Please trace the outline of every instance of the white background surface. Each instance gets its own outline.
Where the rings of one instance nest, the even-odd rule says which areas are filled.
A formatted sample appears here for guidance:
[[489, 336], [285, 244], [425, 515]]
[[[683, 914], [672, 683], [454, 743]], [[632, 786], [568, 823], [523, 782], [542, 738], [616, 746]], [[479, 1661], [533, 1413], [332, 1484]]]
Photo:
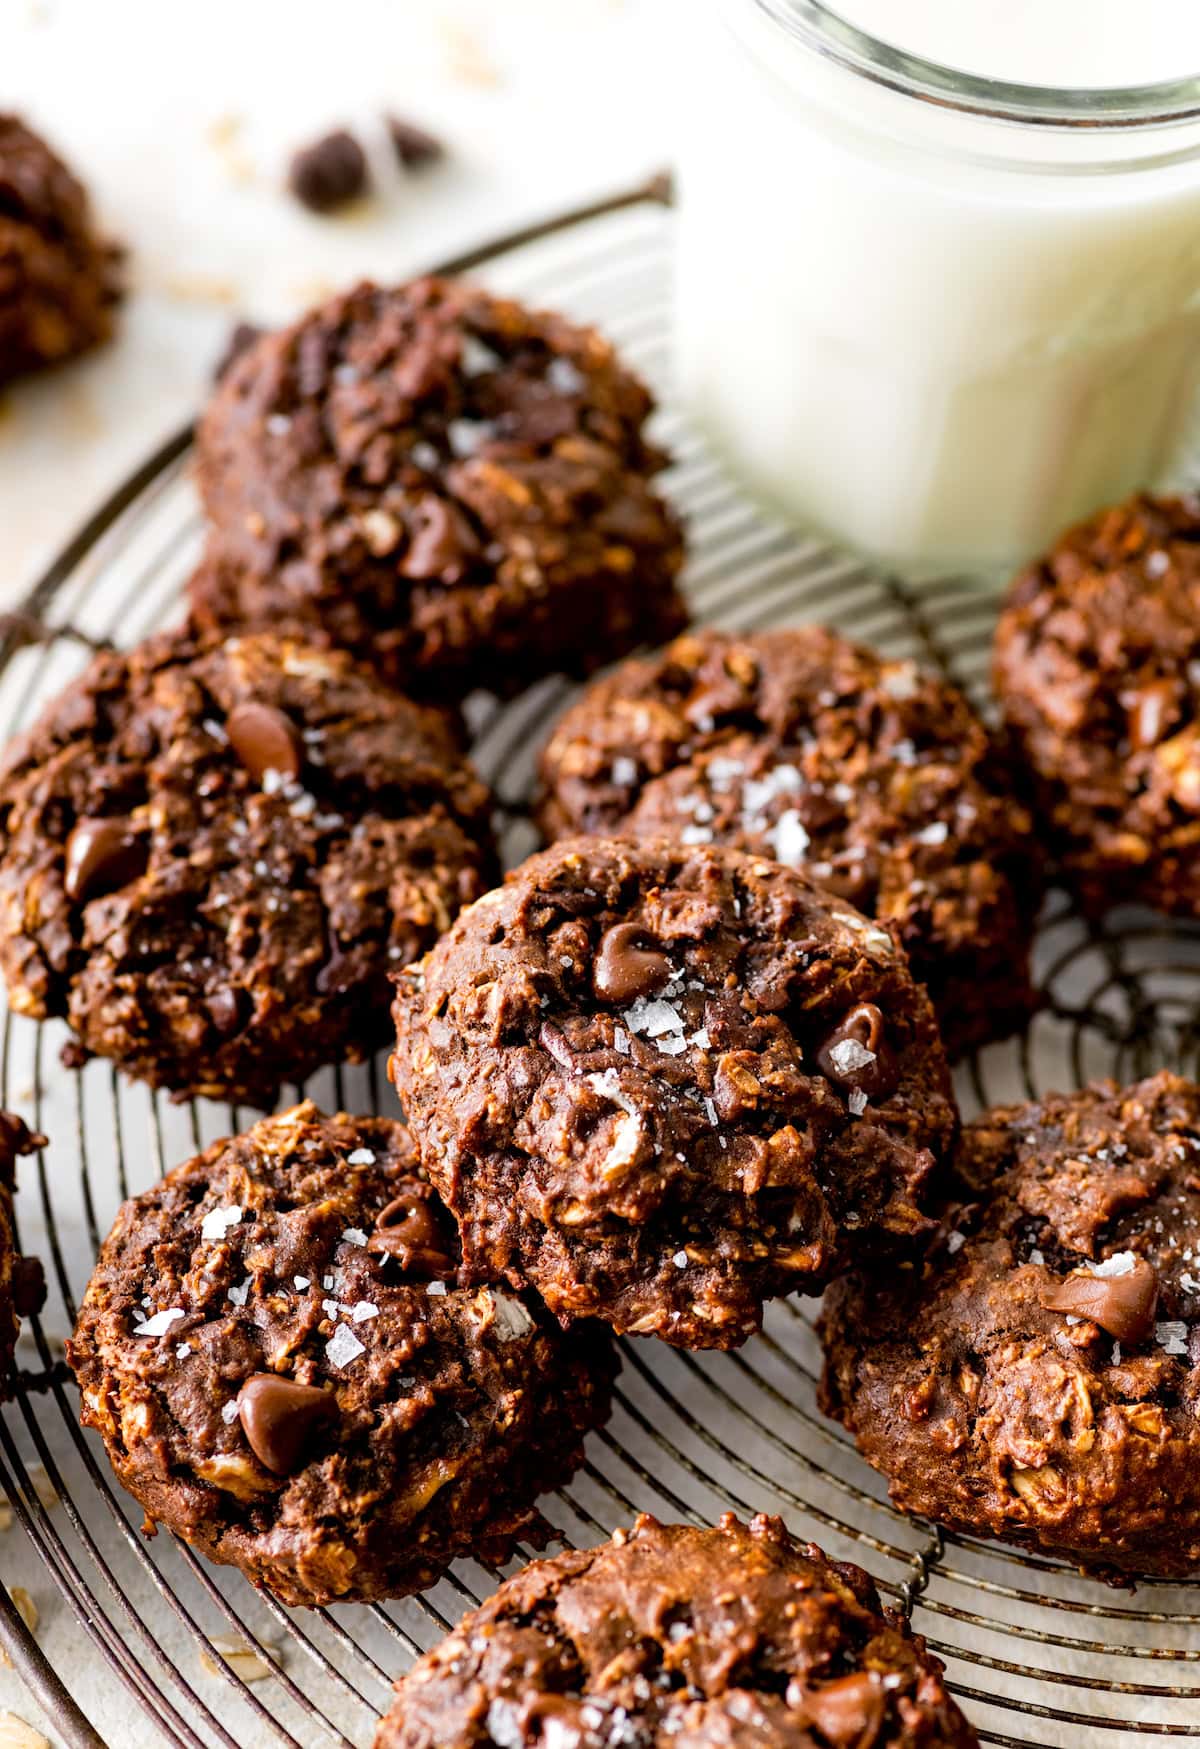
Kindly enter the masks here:
[[[10, 607], [89, 512], [161, 439], [194, 414], [231, 325], [239, 316], [280, 320], [353, 276], [399, 277], [521, 223], [630, 182], [670, 160], [669, 0], [248, 0], [0, 0], [0, 108], [13, 108], [46, 133], [88, 183], [104, 225], [129, 246], [129, 291], [116, 343], [51, 375], [0, 390], [0, 607]], [[289, 150], [341, 122], [377, 136], [378, 194], [346, 218], [320, 219], [296, 207], [281, 187]], [[72, 1630], [18, 1527], [0, 1533], [0, 1580], [28, 1588], [42, 1614], [38, 1635], [56, 1664], [71, 1654]], [[389, 107], [430, 127], [452, 147], [445, 166], [404, 180], [379, 136], [379, 113]], [[89, 1709], [115, 1749], [156, 1749], [159, 1742], [97, 1672]], [[0, 1670], [0, 1701], [60, 1742], [11, 1671]]]

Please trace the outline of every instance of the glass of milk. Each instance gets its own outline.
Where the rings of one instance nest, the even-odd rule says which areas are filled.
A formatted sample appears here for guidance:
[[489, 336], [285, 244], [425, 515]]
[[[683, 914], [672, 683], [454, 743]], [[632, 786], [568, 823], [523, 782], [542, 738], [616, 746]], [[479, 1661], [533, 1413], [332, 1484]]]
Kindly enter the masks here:
[[1010, 566], [1039, 550], [1070, 522], [1140, 486], [1160, 487], [1179, 471], [1200, 404], [1200, 0], [838, 0], [837, 11], [814, 0], [708, 0], [688, 11], [696, 62], [687, 81], [688, 123], [679, 167], [678, 356], [684, 398], [721, 451], [750, 484], [783, 509], [860, 550], [911, 570]]

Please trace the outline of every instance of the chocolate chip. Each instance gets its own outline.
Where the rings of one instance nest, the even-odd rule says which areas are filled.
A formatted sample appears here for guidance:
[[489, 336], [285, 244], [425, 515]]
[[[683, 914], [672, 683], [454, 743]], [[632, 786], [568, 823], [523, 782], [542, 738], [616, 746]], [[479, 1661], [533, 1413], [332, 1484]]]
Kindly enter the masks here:
[[332, 132], [294, 155], [289, 170], [289, 187], [298, 200], [307, 208], [318, 213], [327, 213], [361, 196], [367, 190], [369, 179], [367, 161], [361, 145], [349, 131], [343, 129]]
[[13, 1307], [19, 1317], [27, 1317], [40, 1309], [44, 1302], [46, 1292], [43, 1266], [38, 1258], [18, 1256], [13, 1259], [11, 1285]]
[[303, 751], [301, 739], [291, 719], [282, 711], [270, 705], [248, 702], [235, 707], [226, 720], [226, 732], [238, 757], [254, 778], [261, 782], [268, 770], [273, 770], [288, 778], [297, 779], [303, 767]]
[[1048, 1309], [1065, 1313], [1093, 1322], [1115, 1339], [1124, 1343], [1136, 1343], [1148, 1337], [1153, 1326], [1158, 1294], [1158, 1279], [1153, 1266], [1140, 1257], [1126, 1274], [1099, 1276], [1086, 1272], [1072, 1274], [1041, 1296], [1041, 1304]]
[[388, 132], [398, 159], [404, 168], [411, 170], [423, 169], [445, 157], [445, 146], [438, 138], [405, 118], [389, 113], [385, 119]]
[[409, 527], [409, 546], [398, 568], [403, 577], [418, 579], [440, 576], [449, 581], [458, 581], [464, 575], [468, 562], [479, 554], [479, 543], [469, 523], [458, 508], [431, 494], [425, 496], [414, 508]]
[[883, 1017], [878, 1007], [870, 1003], [861, 1003], [850, 1010], [816, 1049], [816, 1064], [822, 1074], [837, 1085], [863, 1092], [872, 1100], [885, 1099], [897, 1085], [899, 1073], [894, 1054], [887, 1042]]
[[380, 1212], [368, 1243], [368, 1249], [394, 1257], [403, 1272], [421, 1279], [449, 1279], [457, 1273], [446, 1232], [434, 1201], [434, 1193], [427, 1184], [414, 1180]]
[[320, 1387], [306, 1386], [270, 1373], [258, 1373], [245, 1382], [237, 1399], [238, 1411], [243, 1431], [252, 1451], [266, 1469], [277, 1475], [290, 1475], [296, 1470], [314, 1432], [337, 1415], [337, 1401], [332, 1391]]
[[801, 1703], [808, 1723], [816, 1728], [834, 1749], [860, 1749], [861, 1745], [873, 1743], [884, 1721], [886, 1709], [886, 1697], [881, 1681], [869, 1671], [861, 1671], [804, 1692]]
[[149, 859], [149, 848], [145, 836], [125, 817], [103, 818], [85, 817], [75, 826], [66, 843], [64, 884], [67, 897], [74, 901], [84, 901], [119, 889], [143, 874]]
[[221, 1037], [229, 1037], [238, 1031], [244, 1020], [247, 1005], [243, 991], [235, 987], [224, 987], [211, 992], [204, 1001], [215, 1029]]
[[593, 984], [596, 995], [602, 1000], [625, 1003], [653, 993], [670, 980], [670, 966], [667, 956], [656, 947], [645, 945], [650, 939], [645, 929], [634, 923], [622, 923], [610, 927], [602, 937], [593, 972]]

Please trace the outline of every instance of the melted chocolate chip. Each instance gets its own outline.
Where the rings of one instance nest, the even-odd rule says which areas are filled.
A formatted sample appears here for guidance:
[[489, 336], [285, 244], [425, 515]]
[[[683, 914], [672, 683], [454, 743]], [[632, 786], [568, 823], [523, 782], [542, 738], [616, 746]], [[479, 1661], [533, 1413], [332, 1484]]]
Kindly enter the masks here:
[[385, 119], [389, 135], [397, 157], [404, 168], [411, 170], [422, 169], [440, 160], [445, 154], [445, 147], [438, 138], [405, 118], [389, 113]]
[[305, 1386], [271, 1373], [258, 1373], [247, 1380], [238, 1395], [238, 1411], [243, 1431], [252, 1451], [266, 1469], [277, 1475], [290, 1475], [297, 1469], [314, 1432], [337, 1415], [337, 1400], [331, 1391], [320, 1387]]
[[205, 1004], [217, 1033], [223, 1037], [229, 1037], [238, 1031], [245, 1018], [247, 1004], [243, 991], [234, 987], [223, 987], [212, 992], [205, 998]]
[[125, 817], [105, 818], [85, 817], [73, 829], [66, 843], [64, 887], [68, 898], [74, 901], [83, 901], [120, 889], [143, 873], [150, 858], [147, 839]]
[[289, 187], [298, 200], [312, 212], [327, 213], [359, 197], [366, 191], [369, 181], [367, 161], [362, 147], [349, 131], [342, 129], [333, 132], [294, 154], [289, 170]]
[[237, 706], [230, 712], [225, 725], [231, 743], [240, 760], [255, 779], [261, 782], [267, 772], [273, 770], [288, 778], [298, 778], [303, 766], [303, 751], [300, 737], [291, 719], [282, 711], [270, 705], [248, 702]]
[[429, 1186], [414, 1180], [380, 1212], [368, 1243], [369, 1249], [393, 1257], [403, 1272], [421, 1279], [448, 1279], [456, 1275], [456, 1265], [451, 1254], [451, 1246], [434, 1200], [434, 1194]]
[[602, 937], [593, 972], [595, 994], [602, 1000], [624, 1003], [649, 995], [667, 983], [670, 977], [670, 966], [666, 955], [658, 948], [645, 946], [648, 939], [645, 929], [634, 923], [622, 923], [609, 928]]
[[872, 1100], [885, 1099], [897, 1085], [899, 1072], [895, 1057], [886, 1039], [883, 1016], [876, 1005], [862, 1002], [850, 1010], [817, 1048], [816, 1063], [822, 1074], [839, 1086], [862, 1091]]
[[1048, 1309], [1090, 1320], [1121, 1343], [1136, 1343], [1148, 1337], [1153, 1326], [1158, 1294], [1158, 1279], [1152, 1264], [1139, 1258], [1130, 1270], [1122, 1275], [1098, 1276], [1088, 1273], [1073, 1274], [1041, 1296], [1041, 1304]]
[[862, 1671], [841, 1678], [805, 1693], [802, 1701], [808, 1722], [816, 1728], [834, 1749], [860, 1749], [861, 1745], [873, 1743], [885, 1717], [886, 1695], [881, 1683], [871, 1672]]

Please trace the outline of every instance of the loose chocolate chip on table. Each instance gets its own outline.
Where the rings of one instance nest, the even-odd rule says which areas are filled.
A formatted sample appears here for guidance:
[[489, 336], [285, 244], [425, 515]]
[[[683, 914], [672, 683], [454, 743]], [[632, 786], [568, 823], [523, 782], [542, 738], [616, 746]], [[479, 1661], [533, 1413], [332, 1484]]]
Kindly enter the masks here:
[[1084, 1272], [1072, 1274], [1041, 1297], [1041, 1302], [1046, 1308], [1092, 1321], [1121, 1343], [1134, 1343], [1145, 1339], [1152, 1329], [1158, 1294], [1158, 1279], [1154, 1267], [1144, 1259], [1138, 1259], [1125, 1273], [1101, 1276]]
[[82, 901], [122, 888], [144, 871], [148, 860], [148, 846], [145, 837], [124, 817], [85, 817], [79, 821], [68, 838], [65, 850], [65, 890], [69, 900]]
[[368, 187], [369, 179], [366, 157], [360, 144], [349, 131], [340, 128], [294, 154], [289, 170], [289, 186], [296, 198], [310, 210], [320, 213], [330, 212], [362, 195]]
[[332, 1391], [319, 1387], [306, 1386], [270, 1373], [258, 1373], [247, 1380], [238, 1396], [238, 1413], [245, 1436], [255, 1456], [272, 1474], [289, 1475], [297, 1468], [313, 1433], [337, 1415], [337, 1403]]
[[424, 168], [445, 157], [445, 146], [438, 138], [410, 121], [394, 114], [387, 114], [386, 125], [397, 157], [404, 168], [411, 170]]
[[621, 923], [608, 929], [601, 940], [593, 974], [594, 991], [604, 1001], [629, 1002], [658, 990], [670, 980], [670, 966], [666, 955], [655, 947], [647, 946], [648, 937], [644, 929], [635, 923]]
[[872, 1099], [886, 1098], [896, 1085], [898, 1073], [894, 1056], [886, 1041], [882, 1014], [876, 1005], [862, 1002], [849, 1011], [818, 1048], [816, 1055], [817, 1064], [823, 1074], [838, 1085], [859, 1090]]
[[256, 780], [261, 781], [269, 769], [289, 778], [298, 778], [303, 764], [302, 742], [295, 725], [284, 712], [272, 706], [250, 702], [236, 706], [226, 719], [226, 730], [235, 752]]

